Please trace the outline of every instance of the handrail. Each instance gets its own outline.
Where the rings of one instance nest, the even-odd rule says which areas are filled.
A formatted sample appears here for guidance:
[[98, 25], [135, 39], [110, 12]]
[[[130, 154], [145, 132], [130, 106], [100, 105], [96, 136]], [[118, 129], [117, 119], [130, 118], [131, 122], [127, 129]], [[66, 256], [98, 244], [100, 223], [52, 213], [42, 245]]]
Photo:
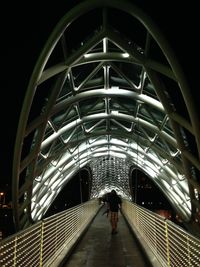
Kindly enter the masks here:
[[[36, 223], [30, 227], [0, 241], [0, 266], [5, 267], [25, 267], [38, 266], [42, 267], [51, 266], [58, 266], [74, 246], [101, 207], [97, 199], [94, 199], [54, 215]], [[137, 236], [149, 259], [152, 260], [152, 266], [167, 267], [200, 267], [200, 239], [193, 236], [177, 225], [161, 216], [135, 204], [127, 200], [123, 199], [122, 212], [128, 223]]]
[[[200, 240], [183, 229], [174, 223], [164, 218], [157, 214], [145, 209], [145, 208], [136, 205], [130, 201], [124, 200], [123, 203], [123, 214], [132, 229], [135, 233], [137, 237], [140, 237], [139, 240], [144, 249], [147, 254], [148, 258], [152, 258], [152, 254], [156, 260], [155, 266], [153, 262], [152, 263], [153, 266], [166, 267], [200, 267]], [[159, 262], [159, 265], [156, 263]]]
[[13, 267], [17, 266], [30, 267], [41, 266], [39, 267], [54, 266], [58, 266], [63, 259], [72, 248], [96, 214], [100, 207], [99, 203], [97, 199], [94, 199], [64, 211], [40, 221], [28, 228], [6, 238], [0, 241], [0, 266], [5, 267]]

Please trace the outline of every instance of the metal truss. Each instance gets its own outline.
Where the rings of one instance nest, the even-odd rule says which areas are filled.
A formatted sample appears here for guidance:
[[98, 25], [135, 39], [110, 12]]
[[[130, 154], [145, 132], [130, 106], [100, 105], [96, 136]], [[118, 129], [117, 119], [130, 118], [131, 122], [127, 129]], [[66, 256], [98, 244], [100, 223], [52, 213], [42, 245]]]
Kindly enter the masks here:
[[[198, 215], [199, 203], [198, 195], [200, 190], [198, 179], [200, 167], [198, 156], [191, 153], [188, 131], [199, 152], [199, 121], [196, 116], [189, 88], [179, 65], [167, 41], [152, 20], [142, 11], [128, 1], [104, 0], [84, 1], [67, 12], [55, 27], [39, 57], [30, 80], [21, 113], [17, 134], [13, 167], [13, 193], [14, 215], [17, 227], [22, 228], [42, 218], [48, 208], [65, 185], [83, 167], [90, 166], [93, 174], [93, 183], [92, 196], [96, 196], [107, 187], [113, 186], [128, 197], [130, 196], [128, 171], [133, 165], [143, 171], [163, 192], [184, 221], [196, 220]], [[177, 91], [179, 98], [185, 105], [184, 114], [180, 111], [171, 91]], [[118, 20], [124, 19], [124, 29]], [[132, 29], [127, 33], [127, 26]]]

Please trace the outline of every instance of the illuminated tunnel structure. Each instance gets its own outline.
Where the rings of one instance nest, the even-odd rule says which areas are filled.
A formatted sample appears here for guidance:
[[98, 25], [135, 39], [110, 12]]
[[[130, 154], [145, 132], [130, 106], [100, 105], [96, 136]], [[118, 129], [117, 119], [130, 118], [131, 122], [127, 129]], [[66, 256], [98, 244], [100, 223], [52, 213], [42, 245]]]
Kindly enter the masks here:
[[[34, 222], [41, 219], [64, 186], [83, 168], [90, 170], [91, 176], [91, 198], [100, 196], [104, 191], [115, 188], [126, 198], [131, 199], [130, 180], [130, 170], [137, 169], [145, 173], [160, 189], [183, 220], [187, 223], [198, 221], [199, 217], [200, 165], [199, 160], [200, 142], [200, 122], [196, 115], [191, 92], [175, 54], [162, 33], [152, 19], [138, 7], [128, 1], [104, 0], [83, 1], [67, 12], [55, 26], [40, 55], [31, 76], [22, 108], [16, 139], [13, 167], [13, 203], [15, 223], [18, 229], [25, 228]], [[184, 103], [184, 110], [179, 108], [178, 103]], [[191, 147], [195, 144], [196, 155]]]

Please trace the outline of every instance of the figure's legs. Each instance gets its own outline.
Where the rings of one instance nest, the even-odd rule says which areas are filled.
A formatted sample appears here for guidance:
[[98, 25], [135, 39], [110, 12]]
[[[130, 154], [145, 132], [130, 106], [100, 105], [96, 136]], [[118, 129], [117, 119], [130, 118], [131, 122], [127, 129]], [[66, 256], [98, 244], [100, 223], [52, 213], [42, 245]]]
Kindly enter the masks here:
[[118, 213], [116, 212], [110, 212], [110, 220], [112, 231], [111, 233], [113, 234], [117, 233], [117, 229], [118, 217]]

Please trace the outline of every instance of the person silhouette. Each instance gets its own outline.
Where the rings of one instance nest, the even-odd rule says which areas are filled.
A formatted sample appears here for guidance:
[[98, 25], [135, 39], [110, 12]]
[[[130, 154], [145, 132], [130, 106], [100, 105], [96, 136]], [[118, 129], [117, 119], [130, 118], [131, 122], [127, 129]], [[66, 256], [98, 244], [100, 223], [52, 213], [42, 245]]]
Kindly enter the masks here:
[[117, 234], [118, 215], [118, 214], [120, 207], [121, 209], [122, 202], [121, 198], [117, 195], [116, 191], [113, 189], [108, 196], [108, 200], [107, 200], [109, 212], [109, 216], [111, 227], [112, 229], [111, 234]]

